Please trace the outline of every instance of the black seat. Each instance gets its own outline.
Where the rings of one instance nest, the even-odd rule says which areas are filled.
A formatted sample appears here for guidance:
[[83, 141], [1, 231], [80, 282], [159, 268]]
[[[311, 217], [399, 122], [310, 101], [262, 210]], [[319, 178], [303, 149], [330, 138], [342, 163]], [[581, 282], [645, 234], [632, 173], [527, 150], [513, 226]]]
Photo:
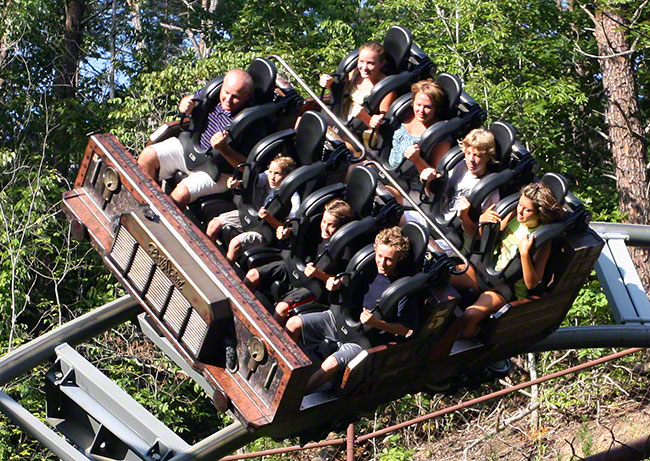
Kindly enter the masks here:
[[[396, 92], [398, 96], [408, 91], [411, 84], [416, 81], [433, 76], [435, 71], [435, 66], [429, 57], [425, 55], [419, 47], [414, 47], [412, 34], [409, 30], [401, 26], [392, 26], [386, 33], [383, 45], [386, 57], [386, 63], [382, 71], [388, 76], [375, 85], [363, 104], [364, 109], [370, 114], [378, 113], [381, 102], [390, 92]], [[349, 53], [338, 65], [336, 72], [332, 74], [334, 78], [331, 90], [332, 97], [331, 102], [332, 110], [337, 115], [341, 113], [341, 106], [345, 97], [343, 93], [348, 83], [349, 74], [356, 67], [359, 51], [358, 49]], [[367, 128], [360, 120], [354, 118], [347, 123], [351, 131], [358, 136]], [[411, 59], [414, 52], [419, 53]]]
[[[493, 160], [488, 166], [488, 171], [474, 187], [467, 198], [471, 204], [469, 215], [474, 222], [478, 222], [482, 204], [486, 198], [496, 190], [500, 191], [503, 186], [515, 182], [521, 184], [518, 177], [523, 175], [516, 175], [515, 171], [507, 168], [510, 163], [511, 148], [515, 141], [516, 131], [513, 126], [505, 122], [497, 121], [490, 125], [489, 129], [495, 137], [495, 155]], [[460, 146], [456, 144], [440, 160], [437, 170], [442, 176], [434, 181], [430, 185], [428, 198], [422, 197], [424, 204], [424, 210], [456, 246], [462, 247], [462, 230], [460, 220], [456, 214], [450, 215], [448, 211], [448, 204], [453, 192], [447, 184], [454, 168], [460, 163], [464, 161], [464, 154]]]
[[251, 76], [253, 80], [253, 100], [259, 105], [268, 103], [273, 101], [275, 92], [277, 72], [274, 64], [269, 60], [262, 58], [255, 58], [250, 65], [247, 71]]
[[383, 44], [385, 51], [388, 69], [388, 74], [394, 74], [406, 69], [411, 51], [411, 47], [413, 42], [413, 37], [411, 32], [407, 28], [400, 26], [391, 26], [386, 33]]
[[[247, 155], [250, 145], [254, 143], [254, 136], [261, 132], [273, 132], [281, 117], [295, 118], [297, 111], [303, 100], [293, 89], [283, 89], [283, 95], [276, 94], [275, 87], [277, 72], [273, 63], [263, 58], [255, 58], [247, 69], [253, 80], [253, 96], [248, 107], [239, 112], [234, 118], [228, 129], [229, 136], [228, 142], [234, 149]], [[218, 176], [220, 167], [228, 173], [232, 171], [232, 166], [228, 164], [219, 156], [214, 160], [211, 148], [202, 148], [200, 144], [201, 133], [208, 122], [207, 115], [218, 102], [224, 76], [218, 76], [203, 87], [198, 93], [187, 131], [179, 131], [181, 124], [170, 125], [167, 130], [156, 130], [156, 136], [151, 138], [151, 142], [159, 142], [171, 136], [178, 136], [184, 148], [186, 165], [192, 170], [205, 170], [214, 177]], [[232, 195], [228, 192], [200, 198], [191, 204], [190, 209], [199, 224], [205, 225], [215, 215], [232, 208]], [[165, 190], [170, 191], [185, 175], [179, 171], [166, 185]]]
[[[317, 162], [312, 164], [299, 167], [289, 173], [275, 192], [266, 207], [270, 215], [281, 221], [286, 218], [291, 207], [291, 199], [294, 193], [298, 193], [301, 197], [310, 193], [325, 177], [329, 164], [325, 162]], [[275, 230], [265, 221], [259, 218], [255, 209], [250, 204], [239, 208], [239, 213], [242, 225], [244, 231], [254, 230], [262, 234], [268, 242], [275, 238]], [[222, 228], [220, 240], [225, 244], [238, 233], [227, 225]]]
[[[429, 158], [434, 147], [442, 141], [450, 137], [454, 139], [464, 136], [468, 132], [482, 123], [486, 116], [485, 111], [462, 90], [462, 83], [456, 75], [442, 73], [436, 80], [443, 90], [446, 97], [446, 105], [440, 121], [433, 124], [423, 133], [419, 142], [422, 158], [429, 163]], [[393, 133], [399, 128], [402, 123], [412, 115], [412, 93], [408, 93], [395, 100], [384, 118], [384, 122], [377, 130], [378, 140], [375, 146], [379, 147], [377, 155], [383, 166], [397, 179], [402, 179], [401, 183], [408, 191], [413, 178], [417, 178], [417, 171], [413, 163], [405, 159], [397, 166], [391, 166], [388, 162], [392, 145]]]
[[256, 222], [259, 207], [253, 205], [258, 201], [255, 197], [259, 175], [267, 169], [270, 162], [280, 153], [293, 158], [299, 166], [309, 165], [322, 158], [327, 124], [324, 117], [319, 113], [308, 111], [302, 117], [297, 130], [289, 129], [277, 132], [265, 137], [251, 150], [246, 163], [242, 165], [243, 173], [237, 171], [236, 175], [242, 174], [242, 186], [237, 192], [234, 199], [234, 203], [240, 211], [240, 217], [245, 225]]
[[[378, 226], [388, 223], [396, 223], [399, 219], [397, 207], [395, 203], [386, 211], [375, 216], [369, 216], [373, 208], [374, 194], [377, 183], [377, 174], [372, 170], [361, 165], [352, 169], [348, 183], [332, 185], [316, 191], [305, 200], [300, 209], [294, 225], [294, 237], [291, 243], [291, 250], [283, 256], [290, 274], [290, 282], [295, 287], [306, 287], [322, 301], [326, 293], [323, 285], [320, 281], [304, 276], [304, 269], [307, 263], [312, 262], [321, 270], [335, 266], [343, 266], [348, 262], [344, 259], [346, 254], [352, 254], [372, 239]], [[334, 198], [341, 198], [351, 205], [357, 219], [342, 226], [331, 238], [329, 244], [323, 252], [313, 257], [312, 253], [319, 239], [321, 220], [324, 206]]]
[[[446, 262], [435, 265], [427, 272], [421, 272], [428, 236], [426, 229], [418, 223], [409, 222], [404, 225], [402, 232], [409, 240], [411, 244], [411, 251], [408, 257], [400, 263], [400, 273], [404, 275], [389, 286], [377, 302], [376, 306], [364, 306], [371, 309], [378, 319], [390, 318], [397, 307], [400, 300], [406, 296], [412, 296], [411, 302], [422, 303], [426, 292], [429, 288], [432, 281], [439, 283], [448, 281], [450, 264]], [[340, 300], [330, 307], [337, 321], [338, 333], [342, 342], [349, 341], [355, 342], [366, 348], [370, 347], [372, 343], [366, 334], [374, 329], [362, 325], [359, 320], [362, 307], [353, 305], [355, 293], [359, 291], [361, 285], [374, 278], [377, 273], [374, 255], [375, 253], [374, 244], [369, 244], [354, 255], [346, 269], [347, 278], [341, 290]]]
[[[540, 180], [550, 188], [559, 204], [564, 204], [568, 212], [564, 220], [542, 226], [531, 234], [535, 237], [532, 252], [541, 247], [546, 243], [566, 234], [578, 230], [584, 230], [590, 219], [590, 215], [582, 203], [569, 192], [567, 179], [556, 173], [546, 173]], [[511, 283], [521, 278], [521, 260], [518, 254], [501, 270], [495, 270], [495, 265], [501, 233], [497, 225], [485, 225], [479, 245], [474, 247], [475, 252], [470, 259], [479, 273], [479, 288], [483, 291], [504, 282]], [[502, 218], [516, 209], [520, 193], [516, 193], [504, 198], [497, 205], [496, 210]], [[544, 289], [548, 280], [546, 273], [537, 289]]]

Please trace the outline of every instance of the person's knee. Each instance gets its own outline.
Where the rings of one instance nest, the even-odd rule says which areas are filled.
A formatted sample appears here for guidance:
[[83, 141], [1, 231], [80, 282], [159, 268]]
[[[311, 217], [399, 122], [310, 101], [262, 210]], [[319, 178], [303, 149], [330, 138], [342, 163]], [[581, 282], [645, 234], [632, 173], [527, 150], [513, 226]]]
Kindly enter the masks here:
[[231, 240], [229, 244], [229, 251], [234, 252], [238, 252], [242, 249], [242, 244], [241, 240], [238, 236], [234, 236]]
[[153, 147], [149, 146], [142, 150], [138, 157], [137, 162], [140, 166], [147, 168], [151, 168], [157, 170], [159, 167], [159, 162], [158, 155], [156, 151]]
[[215, 217], [209, 221], [208, 225], [206, 229], [206, 235], [213, 241], [215, 241], [219, 234], [223, 226], [222, 222], [219, 218]]
[[286, 302], [282, 301], [276, 304], [275, 311], [277, 315], [283, 318], [285, 318], [288, 316], [290, 308], [289, 304]]
[[327, 374], [331, 374], [337, 370], [339, 365], [337, 359], [332, 355], [331, 355], [324, 360], [321, 365], [322, 370]]
[[246, 274], [244, 279], [244, 283], [250, 288], [256, 288], [259, 282], [259, 273], [256, 268], [251, 268]]
[[302, 321], [300, 317], [298, 316], [294, 316], [288, 319], [286, 326], [287, 330], [292, 334], [292, 336], [298, 335], [301, 333], [302, 327]]
[[478, 323], [484, 319], [488, 315], [484, 311], [470, 306], [465, 310], [464, 315], [466, 321], [473, 323]]
[[182, 210], [190, 203], [191, 197], [190, 192], [186, 185], [179, 183], [174, 189], [170, 195], [172, 199]]

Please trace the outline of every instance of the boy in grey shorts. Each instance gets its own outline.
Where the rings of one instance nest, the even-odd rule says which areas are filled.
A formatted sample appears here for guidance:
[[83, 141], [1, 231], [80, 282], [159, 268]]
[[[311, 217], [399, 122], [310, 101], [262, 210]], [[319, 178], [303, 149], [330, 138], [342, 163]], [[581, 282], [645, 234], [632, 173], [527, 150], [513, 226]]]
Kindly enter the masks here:
[[[376, 318], [370, 310], [388, 286], [399, 278], [398, 264], [408, 255], [410, 248], [409, 240], [403, 234], [398, 226], [382, 230], [375, 239], [375, 263], [377, 267], [377, 276], [367, 282], [366, 289], [359, 290], [355, 304], [363, 306], [360, 318], [361, 323], [371, 327], [375, 343], [385, 343], [410, 337], [418, 326], [418, 307], [414, 299], [407, 297], [401, 299], [392, 317], [384, 320]], [[331, 345], [330, 350], [325, 351], [326, 358], [318, 369], [310, 378], [307, 385], [307, 392], [311, 392], [332, 378], [338, 370], [342, 369], [363, 350], [358, 344], [341, 342], [338, 335], [334, 315], [329, 311], [301, 314], [290, 318], [287, 323], [287, 330], [296, 342], [301, 339], [308, 350], [315, 350], [327, 339]], [[337, 289], [342, 284], [340, 279], [330, 278], [328, 282], [328, 289]]]

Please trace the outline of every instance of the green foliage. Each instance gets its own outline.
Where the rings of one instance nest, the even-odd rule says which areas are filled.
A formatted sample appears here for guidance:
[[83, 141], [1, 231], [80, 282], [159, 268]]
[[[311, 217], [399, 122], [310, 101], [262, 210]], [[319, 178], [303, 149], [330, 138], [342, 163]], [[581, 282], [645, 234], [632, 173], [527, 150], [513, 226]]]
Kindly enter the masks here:
[[377, 459], [381, 461], [404, 461], [412, 459], [414, 450], [410, 449], [406, 449], [402, 446], [403, 442], [400, 435], [397, 432], [383, 439], [382, 443], [384, 446], [378, 455]]
[[614, 323], [609, 305], [601, 286], [596, 277], [593, 271], [587, 282], [581, 289], [566, 317], [562, 326], [571, 326], [609, 324]]

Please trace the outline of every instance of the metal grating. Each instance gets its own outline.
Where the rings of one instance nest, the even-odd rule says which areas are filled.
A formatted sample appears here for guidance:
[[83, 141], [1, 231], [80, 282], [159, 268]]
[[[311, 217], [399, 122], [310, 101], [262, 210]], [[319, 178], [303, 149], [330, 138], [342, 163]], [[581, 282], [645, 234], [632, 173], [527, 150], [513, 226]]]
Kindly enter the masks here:
[[186, 329], [183, 335], [183, 341], [188, 347], [193, 355], [197, 357], [204, 340], [207, 333], [208, 327], [207, 323], [203, 319], [196, 310], [192, 309], [187, 325]]
[[128, 276], [137, 290], [142, 294], [150, 277], [151, 271], [154, 266], [154, 262], [142, 247], [138, 247], [132, 264], [130, 270], [129, 268]]
[[173, 284], [159, 268], [156, 268], [145, 297], [146, 299], [157, 314], [160, 315], [166, 304], [166, 302], [170, 294], [170, 289], [172, 288]]
[[189, 303], [178, 290], [176, 287], [174, 287], [166, 310], [163, 317], [164, 322], [171, 328], [174, 334], [178, 337], [183, 326], [184, 322], [191, 307]]
[[137, 243], [134, 237], [124, 228], [121, 225], [118, 229], [111, 251], [110, 256], [124, 275], [127, 270]]

